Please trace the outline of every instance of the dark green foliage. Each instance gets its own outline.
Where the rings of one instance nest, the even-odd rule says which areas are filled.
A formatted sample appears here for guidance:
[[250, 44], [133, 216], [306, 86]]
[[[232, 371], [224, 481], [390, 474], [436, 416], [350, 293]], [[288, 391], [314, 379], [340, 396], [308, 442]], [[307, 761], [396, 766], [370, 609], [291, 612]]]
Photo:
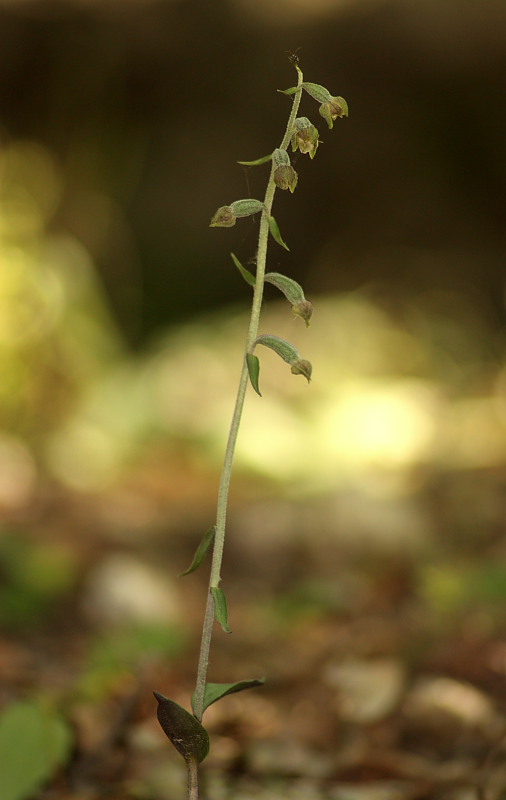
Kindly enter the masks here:
[[210, 745], [208, 733], [196, 718], [177, 703], [154, 691], [153, 693], [158, 702], [157, 716], [162, 729], [174, 746], [187, 762], [192, 760], [198, 763], [202, 762], [208, 754]]

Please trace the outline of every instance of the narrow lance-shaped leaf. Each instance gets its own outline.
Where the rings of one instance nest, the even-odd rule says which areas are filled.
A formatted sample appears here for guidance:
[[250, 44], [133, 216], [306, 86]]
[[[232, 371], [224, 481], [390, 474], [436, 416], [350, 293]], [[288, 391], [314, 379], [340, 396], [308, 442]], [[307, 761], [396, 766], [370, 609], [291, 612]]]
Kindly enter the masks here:
[[245, 166], [252, 166], [261, 165], [265, 163], [266, 163], [272, 159], [272, 153], [260, 158], [252, 161], [240, 161], [236, 162], [238, 163]]
[[178, 576], [181, 577], [185, 576], [196, 570], [202, 563], [210, 549], [214, 541], [216, 529], [216, 526], [213, 526], [207, 530], [202, 539], [195, 553], [194, 557], [190, 566], [182, 573]]
[[268, 220], [269, 228], [271, 234], [277, 243], [284, 247], [289, 252], [289, 248], [282, 238], [280, 233], [279, 228], [275, 219], [273, 216], [269, 216]]
[[[230, 694], [263, 685], [266, 679], [253, 679], [240, 681], [232, 683], [207, 683], [205, 687], [203, 710], [204, 711], [212, 704], [224, 697]], [[194, 694], [192, 697], [192, 707], [194, 707]]]
[[265, 273], [265, 281], [277, 287], [285, 296], [292, 305], [292, 310], [294, 314], [302, 318], [308, 327], [313, 311], [313, 306], [311, 302], [306, 299], [302, 287], [294, 280], [277, 272]]
[[294, 94], [298, 91], [299, 87], [295, 86], [296, 87], [290, 87], [289, 89], [285, 90], [276, 90], [280, 93], [282, 93], [286, 95], [290, 95]]
[[235, 265], [244, 279], [247, 283], [254, 287], [256, 284], [256, 279], [254, 275], [250, 271], [246, 269], [235, 255], [234, 253], [231, 253], [231, 257]]
[[187, 762], [192, 761], [199, 763], [204, 760], [208, 753], [210, 745], [208, 733], [198, 720], [184, 708], [155, 690], [153, 693], [158, 702], [157, 714], [158, 720], [163, 730], [174, 746]]
[[246, 356], [246, 361], [248, 369], [249, 376], [252, 386], [259, 396], [262, 396], [260, 391], [258, 382], [259, 378], [260, 365], [258, 357], [253, 354], [249, 353]]
[[218, 587], [211, 587], [211, 592], [213, 596], [215, 607], [215, 616], [225, 633], [231, 633], [228, 623], [228, 612], [226, 596], [224, 591]]

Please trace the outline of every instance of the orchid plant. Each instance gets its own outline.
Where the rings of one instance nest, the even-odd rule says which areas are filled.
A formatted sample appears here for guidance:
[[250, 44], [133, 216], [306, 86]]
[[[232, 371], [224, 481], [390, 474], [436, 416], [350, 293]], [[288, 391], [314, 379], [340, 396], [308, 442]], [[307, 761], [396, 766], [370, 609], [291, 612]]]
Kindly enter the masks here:
[[313, 367], [290, 342], [270, 333], [258, 334], [264, 287], [266, 281], [278, 288], [290, 303], [292, 312], [309, 325], [313, 310], [312, 303], [306, 299], [302, 287], [291, 278], [276, 272], [266, 272], [268, 243], [270, 235], [278, 245], [288, 250], [272, 212], [276, 189], [295, 191], [298, 181], [298, 176], [290, 161], [289, 148], [314, 158], [319, 144], [319, 131], [307, 117], [297, 115], [304, 92], [319, 103], [319, 112], [331, 130], [336, 119], [348, 116], [348, 105], [342, 97], [333, 95], [321, 85], [304, 81], [298, 58], [291, 55], [290, 60], [297, 73], [297, 84], [281, 93], [292, 97], [292, 104], [285, 132], [279, 146], [266, 156], [253, 161], [239, 161], [241, 165], [256, 166], [270, 163], [270, 171], [263, 200], [247, 198], [220, 207], [211, 219], [210, 227], [233, 227], [239, 218], [260, 214], [260, 220], [255, 275], [245, 268], [235, 254], [231, 254], [232, 262], [254, 291], [240, 379], [225, 452], [218, 493], [216, 521], [204, 535], [191, 564], [182, 575], [188, 575], [200, 567], [208, 553], [212, 552], [209, 587], [203, 625], [195, 688], [191, 702], [193, 713], [158, 692], [153, 692], [158, 702], [157, 715], [162, 728], [188, 767], [187, 800], [199, 800], [198, 766], [208, 755], [210, 744], [209, 736], [202, 723], [204, 712], [213, 703], [230, 694], [261, 685], [265, 681], [260, 678], [242, 680], [231, 683], [212, 683], [207, 680], [209, 657], [215, 619], [226, 633], [230, 633], [226, 595], [221, 585], [221, 568], [223, 555], [229, 490], [236, 446], [248, 383], [261, 396], [259, 385], [260, 361], [256, 353], [258, 344], [272, 349], [289, 365], [293, 374], [303, 376], [310, 382]]

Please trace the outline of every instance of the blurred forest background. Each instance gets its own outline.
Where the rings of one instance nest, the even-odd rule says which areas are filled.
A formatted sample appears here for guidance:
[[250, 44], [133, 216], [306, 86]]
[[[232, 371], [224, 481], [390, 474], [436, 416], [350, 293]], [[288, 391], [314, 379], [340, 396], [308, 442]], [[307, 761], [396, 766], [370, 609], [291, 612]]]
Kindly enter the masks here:
[[204, 766], [208, 800], [359, 800], [421, 798], [499, 800], [506, 797], [506, 288], [505, 282], [506, 108], [506, 6], [502, 0], [72, 0], [0, 0], [0, 763], [10, 765], [0, 782], [2, 800], [171, 799], [183, 796], [184, 767], [156, 724], [153, 688], [189, 707], [208, 575], [177, 579], [214, 516], [217, 483], [239, 373], [249, 308], [249, 290], [228, 257], [232, 249], [245, 264], [255, 256], [258, 223], [246, 218], [229, 231], [207, 227], [216, 208], [243, 197], [262, 197], [268, 168], [237, 165], [272, 152], [284, 131], [291, 100], [276, 91], [295, 84], [287, 53], [297, 51], [306, 78], [347, 99], [351, 115], [328, 130], [308, 96], [301, 109], [319, 127], [322, 142], [314, 162], [300, 155], [293, 160], [300, 177], [295, 195], [277, 192], [275, 214], [290, 253], [272, 244], [267, 268], [293, 276], [316, 306], [309, 331], [268, 286], [261, 330], [289, 338], [314, 365], [311, 386], [262, 353], [262, 398], [248, 394], [234, 477], [223, 578], [233, 636], [216, 635], [209, 679], [222, 682], [267, 675], [266, 687], [225, 699], [206, 713], [213, 748]]

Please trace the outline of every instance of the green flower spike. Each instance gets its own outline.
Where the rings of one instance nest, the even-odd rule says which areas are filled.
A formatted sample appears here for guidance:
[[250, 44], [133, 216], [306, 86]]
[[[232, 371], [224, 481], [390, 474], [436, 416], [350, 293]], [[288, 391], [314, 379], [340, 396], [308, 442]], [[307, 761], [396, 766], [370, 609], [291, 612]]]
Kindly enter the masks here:
[[298, 148], [301, 153], [308, 153], [311, 159], [314, 159], [319, 142], [319, 134], [317, 129], [307, 117], [302, 117], [295, 120], [291, 141], [292, 149], [295, 152]]

